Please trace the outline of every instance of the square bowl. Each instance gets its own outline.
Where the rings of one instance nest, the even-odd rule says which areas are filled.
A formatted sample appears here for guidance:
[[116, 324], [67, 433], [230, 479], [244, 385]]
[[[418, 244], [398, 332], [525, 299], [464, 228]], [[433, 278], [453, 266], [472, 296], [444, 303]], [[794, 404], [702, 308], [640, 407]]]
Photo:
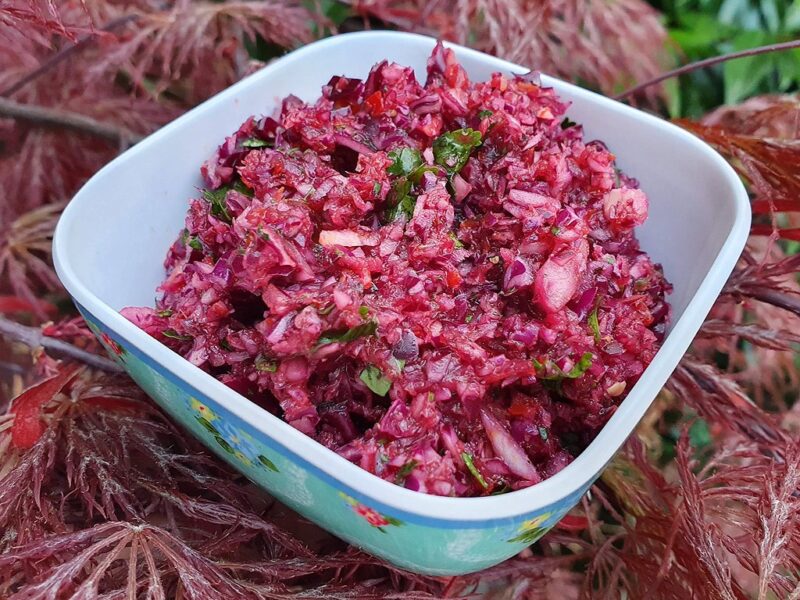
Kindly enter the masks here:
[[[183, 224], [189, 200], [201, 185], [199, 167], [249, 115], [270, 114], [290, 92], [307, 101], [317, 99], [321, 87], [334, 75], [365, 77], [374, 63], [385, 58], [410, 67], [424, 80], [426, 60], [436, 41], [423, 36], [392, 32], [364, 32], [332, 37], [299, 49], [228, 89], [164, 127], [101, 169], [78, 193], [62, 214], [54, 239], [54, 259], [59, 277], [93, 330], [111, 354], [168, 414], [199, 438], [210, 449], [285, 504], [336, 535], [399, 566], [426, 574], [449, 575], [478, 571], [510, 557], [538, 539], [579, 500], [632, 431], [688, 347], [735, 264], [748, 236], [750, 213], [746, 191], [730, 166], [705, 143], [670, 123], [557, 79], [542, 75], [542, 82], [571, 102], [569, 117], [583, 125], [586, 139], [602, 139], [616, 155], [621, 169], [638, 179], [650, 200], [650, 218], [637, 232], [643, 248], [661, 265], [675, 288], [669, 299], [674, 317], [661, 349], [629, 394], [588, 448], [558, 474], [529, 488], [497, 496], [474, 498], [437, 497], [407, 490], [368, 473], [244, 398], [143, 332], [117, 312], [123, 307], [149, 305], [164, 275], [163, 258]], [[494, 71], [524, 73], [529, 69], [460, 46], [450, 45], [472, 80], [486, 80]]]

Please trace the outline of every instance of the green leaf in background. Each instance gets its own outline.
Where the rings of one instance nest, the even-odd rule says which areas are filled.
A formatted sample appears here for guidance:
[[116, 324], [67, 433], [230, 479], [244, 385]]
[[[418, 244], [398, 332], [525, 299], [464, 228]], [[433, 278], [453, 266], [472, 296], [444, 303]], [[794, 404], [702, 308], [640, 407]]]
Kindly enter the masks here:
[[800, 49], [789, 50], [774, 55], [775, 64], [778, 75], [778, 87], [780, 92], [789, 92], [797, 89], [800, 84]]
[[[723, 66], [724, 78], [725, 104], [736, 104], [745, 99], [758, 89], [763, 79], [771, 74], [775, 68], [774, 57], [768, 54], [727, 61]], [[739, 34], [734, 41], [733, 51], [738, 51], [769, 43], [769, 35], [763, 32], [753, 31]]]
[[713, 47], [731, 33], [731, 28], [724, 26], [713, 16], [705, 13], [687, 12], [681, 16], [681, 26], [669, 30], [670, 37], [687, 55], [700, 54], [713, 54]]
[[[797, 39], [800, 35], [800, 1], [770, 0], [649, 0], [653, 6], [664, 13], [671, 40], [676, 44], [675, 63], [683, 64], [753, 47]], [[723, 64], [693, 72], [665, 83], [667, 103], [665, 107], [671, 117], [699, 118], [722, 103], [738, 103], [754, 95], [796, 91], [800, 85], [800, 51], [786, 51], [729, 61]]]
[[712, 439], [707, 422], [701, 418], [697, 418], [692, 424], [689, 429], [689, 436], [691, 444], [695, 449], [699, 451], [704, 449], [712, 443]]

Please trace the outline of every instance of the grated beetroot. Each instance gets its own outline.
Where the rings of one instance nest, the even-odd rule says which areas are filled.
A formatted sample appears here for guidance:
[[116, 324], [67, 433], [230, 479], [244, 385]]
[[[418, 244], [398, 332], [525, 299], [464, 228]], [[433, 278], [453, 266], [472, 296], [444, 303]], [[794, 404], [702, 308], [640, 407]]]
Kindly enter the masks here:
[[440, 495], [475, 496], [527, 487], [561, 470], [594, 438], [657, 352], [670, 312], [664, 297], [670, 288], [661, 271], [639, 247], [633, 230], [647, 218], [648, 200], [637, 184], [614, 167], [614, 155], [599, 141], [584, 142], [581, 127], [564, 118], [567, 105], [533, 76], [494, 75], [485, 83], [471, 83], [451, 52], [438, 45], [429, 59], [427, 83], [419, 85], [412, 69], [383, 61], [374, 67], [365, 81], [333, 76], [314, 105], [289, 96], [274, 117], [248, 119], [201, 168], [208, 189], [191, 202], [184, 232], [169, 250], [157, 308], [127, 308], [122, 313], [150, 334], [242, 394], [371, 473], [413, 490]]

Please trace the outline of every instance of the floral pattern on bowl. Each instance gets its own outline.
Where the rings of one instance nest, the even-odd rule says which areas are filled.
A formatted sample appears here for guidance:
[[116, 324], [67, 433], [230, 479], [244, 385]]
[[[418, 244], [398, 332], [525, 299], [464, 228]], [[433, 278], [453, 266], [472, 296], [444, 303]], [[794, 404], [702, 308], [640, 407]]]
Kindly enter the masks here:
[[285, 504], [342, 538], [374, 554], [410, 570], [437, 575], [452, 575], [479, 570], [514, 555], [544, 535], [569, 509], [578, 498], [568, 498], [544, 510], [502, 523], [480, 523], [436, 522], [411, 514], [403, 514], [343, 487], [293, 455], [290, 449], [274, 447], [254, 429], [214, 402], [183, 382], [173, 380], [164, 369], [101, 325], [92, 315], [80, 307], [91, 329], [109, 353], [162, 408], [203, 442], [208, 448]]
[[370, 525], [383, 533], [387, 532], [385, 526], [402, 526], [403, 522], [393, 517], [384, 515], [373, 509], [359, 502], [342, 491], [338, 494], [344, 499], [346, 504], [351, 507], [354, 512], [360, 516]]
[[255, 441], [251, 435], [238, 429], [229, 422], [221, 419], [208, 407], [193, 397], [189, 397], [189, 407], [195, 413], [195, 418], [200, 425], [213, 435], [218, 445], [226, 452], [248, 467], [254, 465], [262, 466], [274, 472], [280, 472], [274, 463], [256, 448]]
[[517, 543], [532, 544], [545, 535], [556, 523], [552, 521], [549, 525], [545, 525], [552, 515], [551, 513], [545, 512], [534, 518], [526, 520], [520, 525], [516, 536], [508, 540], [509, 543]]

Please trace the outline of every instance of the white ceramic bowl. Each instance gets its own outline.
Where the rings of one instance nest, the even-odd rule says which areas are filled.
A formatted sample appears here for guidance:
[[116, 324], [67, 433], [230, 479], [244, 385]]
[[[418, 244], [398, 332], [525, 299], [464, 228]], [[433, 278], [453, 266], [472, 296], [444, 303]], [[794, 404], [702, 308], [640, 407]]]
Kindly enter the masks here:
[[[162, 264], [167, 250], [182, 226], [190, 197], [201, 184], [199, 165], [250, 115], [270, 114], [281, 98], [291, 93], [312, 101], [332, 75], [366, 76], [373, 63], [385, 58], [413, 67], [424, 81], [426, 59], [436, 41], [422, 36], [390, 32], [365, 32], [328, 38], [293, 52], [199, 106], [130, 149], [96, 174], [71, 201], [58, 225], [54, 242], [55, 264], [61, 280], [99, 336], [132, 376], [162, 407], [226, 460], [291, 507], [343, 538], [400, 566], [425, 573], [448, 574], [476, 571], [507, 558], [540, 537], [581, 497], [632, 431], [688, 347], [735, 264], [748, 235], [750, 215], [748, 199], [741, 182], [729, 165], [705, 143], [670, 123], [578, 87], [543, 75], [542, 82], [573, 103], [567, 114], [583, 125], [587, 139], [602, 139], [617, 156], [620, 168], [640, 181], [651, 202], [650, 218], [638, 233], [642, 245], [662, 266], [672, 285], [673, 324], [656, 358], [591, 445], [559, 474], [532, 487], [504, 495], [478, 498], [436, 497], [409, 491], [367, 473], [253, 404], [144, 333], [117, 313], [122, 307], [150, 305], [164, 274]], [[472, 79], [485, 80], [493, 71], [524, 72], [529, 69], [465, 48], [451, 45]]]

